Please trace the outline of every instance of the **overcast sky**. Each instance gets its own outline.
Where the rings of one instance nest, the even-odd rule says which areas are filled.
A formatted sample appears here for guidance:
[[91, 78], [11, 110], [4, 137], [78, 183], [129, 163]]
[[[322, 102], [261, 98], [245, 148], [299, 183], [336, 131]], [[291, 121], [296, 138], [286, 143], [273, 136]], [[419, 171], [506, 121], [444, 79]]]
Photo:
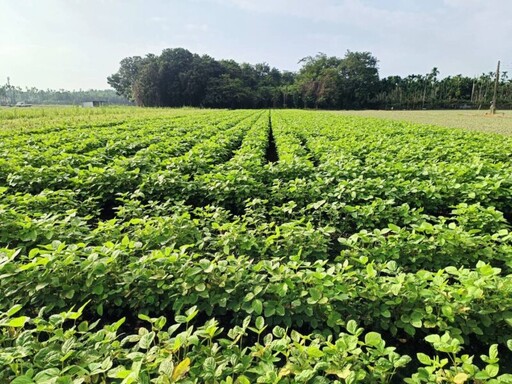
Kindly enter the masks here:
[[265, 62], [282, 70], [297, 70], [300, 58], [321, 52], [342, 57], [347, 50], [370, 52], [379, 59], [380, 76], [427, 73], [435, 66], [439, 68], [442, 77], [460, 73], [471, 76], [494, 70], [498, 59], [502, 60], [504, 69], [512, 71], [512, 1], [506, 0], [205, 0], [0, 0], [0, 84], [4, 84], [8, 75], [14, 85], [56, 89], [109, 88], [105, 78], [118, 70], [119, 61], [125, 57], [150, 53], [159, 54], [163, 48], [183, 47], [195, 53], [207, 54], [217, 59], [230, 59], [252, 63]]

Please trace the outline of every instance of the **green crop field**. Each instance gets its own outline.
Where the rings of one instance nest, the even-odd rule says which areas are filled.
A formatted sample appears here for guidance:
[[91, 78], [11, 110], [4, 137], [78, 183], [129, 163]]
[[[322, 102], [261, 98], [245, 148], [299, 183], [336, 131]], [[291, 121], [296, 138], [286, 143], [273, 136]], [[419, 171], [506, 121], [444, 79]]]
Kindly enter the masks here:
[[301, 111], [96, 108], [1, 109], [0, 115], [0, 383], [28, 384], [161, 383], [512, 383], [512, 137], [328, 112]]

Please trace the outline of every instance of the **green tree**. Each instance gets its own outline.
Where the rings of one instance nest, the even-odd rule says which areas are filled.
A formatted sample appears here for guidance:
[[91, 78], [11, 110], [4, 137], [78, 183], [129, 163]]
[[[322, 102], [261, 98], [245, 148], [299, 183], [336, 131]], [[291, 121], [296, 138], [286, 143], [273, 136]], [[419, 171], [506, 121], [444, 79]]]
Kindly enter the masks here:
[[340, 75], [341, 79], [339, 87], [339, 107], [344, 108], [364, 108], [373, 107], [376, 103], [375, 98], [380, 88], [378, 69], [377, 65], [378, 61], [370, 52], [355, 52], [347, 51], [344, 57], [341, 61], [340, 70]]
[[207, 88], [204, 103], [205, 106], [209, 107], [232, 108], [230, 109], [241, 108], [247, 108], [253, 103], [251, 89], [245, 86], [243, 82], [240, 78], [231, 78], [228, 74], [224, 74], [219, 77], [211, 79]]
[[334, 56], [330, 57], [323, 53], [318, 53], [315, 57], [309, 56], [302, 59], [298, 62], [304, 63], [297, 76], [297, 87], [299, 90], [304, 107], [308, 108], [312, 107], [316, 108], [320, 107], [325, 108], [335, 108], [338, 103], [338, 99], [341, 77], [341, 64], [342, 60]]
[[120, 62], [120, 67], [118, 72], [108, 77], [107, 78], [107, 82], [112, 88], [116, 90], [117, 94], [122, 96], [131, 101], [134, 101], [133, 88], [138, 77], [140, 71], [145, 62], [145, 60], [139, 56], [135, 56], [131, 57], [125, 58]]
[[145, 60], [145, 63], [142, 67], [133, 86], [133, 97], [138, 106], [162, 106], [161, 90], [160, 73], [158, 62], [158, 59], [153, 55], [148, 55]]
[[194, 55], [186, 49], [180, 48], [174, 49], [165, 49], [157, 59], [159, 66], [159, 89], [161, 105], [174, 107], [186, 105], [185, 98], [185, 92], [188, 86], [188, 79], [194, 60]]

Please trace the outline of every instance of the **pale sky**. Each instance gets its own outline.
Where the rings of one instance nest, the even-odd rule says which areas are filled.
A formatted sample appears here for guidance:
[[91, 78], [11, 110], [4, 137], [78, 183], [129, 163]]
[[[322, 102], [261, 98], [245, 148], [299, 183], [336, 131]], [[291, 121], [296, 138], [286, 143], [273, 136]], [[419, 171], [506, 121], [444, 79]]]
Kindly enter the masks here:
[[4, 84], [8, 75], [14, 85], [58, 89], [102, 89], [109, 88], [105, 78], [118, 70], [120, 60], [126, 57], [151, 53], [159, 54], [165, 48], [183, 47], [194, 53], [207, 54], [217, 59], [229, 59], [252, 63], [265, 62], [282, 70], [297, 70], [300, 58], [321, 52], [342, 57], [346, 51], [370, 51], [379, 61], [380, 76], [427, 73], [435, 66], [439, 68], [442, 77], [459, 73], [472, 76], [495, 70], [497, 60], [501, 60], [503, 69], [512, 72], [512, 0], [223, 0], [0, 0], [0, 84]]

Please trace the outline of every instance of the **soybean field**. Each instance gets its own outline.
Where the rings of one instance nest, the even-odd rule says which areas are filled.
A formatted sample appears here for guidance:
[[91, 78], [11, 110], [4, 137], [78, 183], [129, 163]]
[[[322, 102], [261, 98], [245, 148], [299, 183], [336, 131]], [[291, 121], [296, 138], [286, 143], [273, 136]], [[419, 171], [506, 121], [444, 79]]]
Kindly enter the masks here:
[[0, 383], [29, 384], [162, 383], [512, 383], [512, 137], [507, 136], [318, 111], [101, 108], [97, 109], [51, 108], [19, 111], [0, 110]]

